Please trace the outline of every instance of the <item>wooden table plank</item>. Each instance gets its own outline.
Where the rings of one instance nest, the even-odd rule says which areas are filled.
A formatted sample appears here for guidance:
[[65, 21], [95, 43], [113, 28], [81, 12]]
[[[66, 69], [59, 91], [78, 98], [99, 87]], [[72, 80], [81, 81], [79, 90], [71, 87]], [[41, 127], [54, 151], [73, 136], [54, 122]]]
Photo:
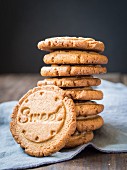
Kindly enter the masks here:
[[35, 86], [36, 86], [38, 80], [41, 80], [42, 78], [42, 77], [38, 75], [40, 74], [19, 74], [15, 75], [11, 74], [12, 75], [0, 75], [0, 102], [3, 102], [13, 100], [17, 100], [30, 89], [34, 87]]
[[35, 168], [35, 170], [63, 170], [67, 169], [72, 170], [126, 170], [127, 166], [127, 155], [126, 153], [116, 154], [110, 154], [102, 153], [92, 148], [86, 148], [85, 150], [81, 152], [81, 153], [71, 160], [65, 162], [53, 164], [47, 166], [43, 166], [39, 168]]
[[111, 81], [117, 83], [117, 82], [121, 82], [121, 74], [119, 73], [109, 73], [105, 74], [101, 74], [96, 76], [105, 80]]
[[[110, 154], [102, 153], [90, 147], [85, 149], [85, 151], [83, 151], [77, 156], [71, 160], [65, 162], [53, 164], [47, 166], [43, 166], [39, 168], [35, 168], [35, 170], [62, 170], [67, 169], [74, 170], [78, 169], [79, 170], [106, 170], [117, 170], [115, 169], [122, 170], [127, 170], [127, 153], [114, 154]], [[38, 74], [9, 74], [11, 75], [6, 74], [4, 75], [0, 75], [0, 102], [3, 102], [11, 100], [17, 100], [25, 93], [30, 89], [36, 86], [37, 81], [42, 79], [42, 77]], [[127, 75], [122, 75], [119, 73], [107, 73], [109, 74], [99, 75], [98, 77], [115, 82], [122, 82], [126, 84], [127, 86]]]
[[123, 74], [121, 79], [122, 83], [125, 83], [123, 84], [127, 85], [127, 74]]

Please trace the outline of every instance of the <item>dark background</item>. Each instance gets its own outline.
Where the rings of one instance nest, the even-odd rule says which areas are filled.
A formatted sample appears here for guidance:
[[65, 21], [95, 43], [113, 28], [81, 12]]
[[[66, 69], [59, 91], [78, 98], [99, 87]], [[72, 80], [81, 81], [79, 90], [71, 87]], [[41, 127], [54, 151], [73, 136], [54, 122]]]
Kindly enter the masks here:
[[42, 57], [45, 53], [37, 49], [36, 45], [39, 41], [48, 37], [57, 36], [62, 36], [66, 35], [71, 36], [75, 36], [92, 37], [98, 40], [104, 41], [106, 48], [104, 52], [109, 58], [109, 63], [107, 66], [109, 72], [118, 72], [127, 73], [127, 0], [120, 1], [92, 0], [94, 1], [86, 0], [54, 0], [50, 1], [36, 0], [0, 0], [0, 73], [35, 73], [40, 72], [41, 65], [44, 65], [42, 61]]

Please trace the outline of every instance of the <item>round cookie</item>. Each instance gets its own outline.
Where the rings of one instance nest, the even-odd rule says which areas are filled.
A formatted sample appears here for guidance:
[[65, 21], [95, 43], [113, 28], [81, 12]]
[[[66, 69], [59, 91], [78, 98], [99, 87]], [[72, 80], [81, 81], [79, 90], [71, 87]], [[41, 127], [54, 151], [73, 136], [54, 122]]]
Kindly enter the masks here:
[[76, 116], [82, 116], [86, 117], [87, 116], [96, 115], [102, 112], [104, 108], [104, 105], [100, 104], [95, 103], [97, 102], [89, 101], [85, 101], [87, 102], [84, 101], [82, 102], [75, 102]]
[[60, 66], [56, 65], [52, 65], [51, 67], [49, 66], [42, 67], [41, 71], [41, 75], [44, 76], [49, 76], [53, 77], [58, 76], [73, 76], [90, 75], [97, 74], [106, 73], [107, 71], [106, 67], [103, 67], [99, 65], [75, 65], [77, 66], [63, 65]]
[[60, 77], [56, 78], [48, 78], [41, 81], [38, 81], [37, 85], [39, 86], [44, 85], [55, 85], [59, 87], [81, 87], [85, 86], [83, 87], [92, 86], [97, 86], [101, 84], [101, 80], [98, 78], [94, 78], [91, 76], [85, 76], [83, 77], [70, 77], [58, 78]]
[[107, 64], [108, 60], [109, 59], [105, 56], [95, 52], [81, 51], [74, 51], [76, 50], [67, 51], [63, 50], [65, 51], [55, 51], [45, 55], [43, 59], [43, 61], [47, 64]]
[[87, 131], [91, 131], [101, 128], [104, 123], [104, 121], [102, 117], [98, 115], [95, 116], [81, 117], [82, 116], [78, 117], [77, 116], [76, 125], [77, 123], [76, 127], [79, 132]]
[[96, 41], [92, 38], [75, 37], [71, 37], [65, 36], [67, 37], [58, 37], [48, 38], [43, 41], [40, 41], [38, 44], [38, 48], [41, 50], [49, 51], [61, 49], [73, 49], [88, 50], [100, 52], [103, 52], [105, 47], [104, 46], [103, 42], [99, 41]]
[[99, 100], [103, 99], [103, 95], [102, 91], [98, 90], [93, 90], [93, 89], [89, 87], [86, 87], [82, 88], [78, 88], [68, 89], [64, 90], [66, 95], [74, 100]]
[[92, 131], [90, 132], [80, 132], [76, 131], [69, 139], [64, 148], [70, 148], [85, 144], [89, 142], [93, 139], [94, 136]]
[[76, 128], [76, 116], [75, 107], [73, 101], [65, 96], [63, 92], [64, 91], [60, 89], [56, 86], [50, 86], [38, 87], [34, 88], [26, 93], [20, 100], [16, 107], [14, 109], [12, 116], [12, 121], [10, 124], [10, 129], [13, 136], [16, 141], [24, 148], [26, 153], [33, 156], [46, 156], [58, 151], [64, 147], [66, 143], [69, 138], [74, 132]]

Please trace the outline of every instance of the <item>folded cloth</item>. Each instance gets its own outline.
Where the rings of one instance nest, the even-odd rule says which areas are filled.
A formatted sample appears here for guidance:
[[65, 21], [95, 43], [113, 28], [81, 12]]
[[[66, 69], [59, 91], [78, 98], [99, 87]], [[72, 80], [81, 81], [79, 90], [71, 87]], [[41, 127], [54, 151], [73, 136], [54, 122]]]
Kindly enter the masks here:
[[100, 129], [95, 131], [95, 136], [91, 143], [82, 145], [72, 149], [63, 149], [60, 151], [47, 157], [38, 158], [27, 155], [24, 151], [14, 140], [10, 132], [9, 128], [10, 116], [12, 112], [14, 106], [16, 105], [17, 101], [8, 102], [0, 104], [0, 169], [22, 169], [36, 167], [43, 165], [59, 162], [65, 161], [71, 159], [78, 154], [83, 150], [89, 145], [90, 145], [98, 150], [106, 153], [110, 153], [127, 152], [127, 87], [121, 83], [117, 83], [117, 84], [102, 80], [102, 84], [98, 87], [96, 88], [102, 90], [104, 93], [104, 99], [99, 103], [103, 103], [105, 105], [105, 109], [101, 115], [103, 116], [105, 122], [104, 126]]

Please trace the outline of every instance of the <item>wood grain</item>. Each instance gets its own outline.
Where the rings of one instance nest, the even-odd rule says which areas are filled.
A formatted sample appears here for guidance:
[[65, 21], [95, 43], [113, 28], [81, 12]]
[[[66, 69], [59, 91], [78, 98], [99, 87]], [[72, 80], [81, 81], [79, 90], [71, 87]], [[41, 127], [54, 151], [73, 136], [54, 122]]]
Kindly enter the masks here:
[[[43, 166], [38, 168], [35, 168], [35, 170], [66, 170], [78, 170], [118, 170], [127, 170], [127, 153], [112, 154], [108, 154], [100, 152], [94, 149], [95, 148], [88, 147], [73, 159], [65, 162], [53, 164], [47, 166]], [[12, 100], [17, 100], [31, 88], [32, 88], [37, 85], [37, 81], [42, 79], [42, 77], [37, 74], [3, 74], [5, 75], [0, 75], [0, 102], [4, 102]], [[98, 76], [101, 78], [112, 81], [113, 82], [121, 82], [127, 85], [127, 75], [123, 75], [119, 73], [109, 73], [109, 74]]]

